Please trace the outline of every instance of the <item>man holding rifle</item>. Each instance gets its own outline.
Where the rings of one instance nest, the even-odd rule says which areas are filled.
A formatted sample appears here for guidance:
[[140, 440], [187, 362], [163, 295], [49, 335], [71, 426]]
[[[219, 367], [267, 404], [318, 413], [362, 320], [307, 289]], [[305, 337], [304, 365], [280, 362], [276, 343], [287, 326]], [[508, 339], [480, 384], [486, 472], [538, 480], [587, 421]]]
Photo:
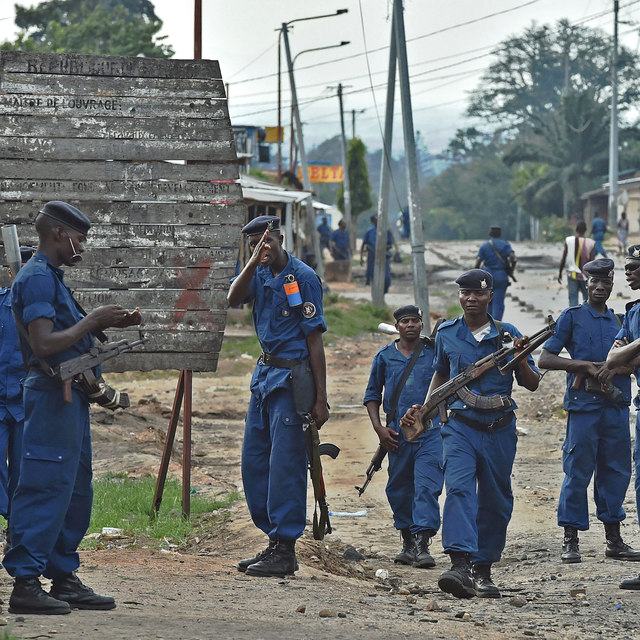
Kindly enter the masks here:
[[[424, 327], [420, 308], [409, 304], [394, 311], [395, 326], [401, 338], [378, 351], [374, 358], [364, 400], [372, 424], [382, 446], [388, 451], [389, 477], [386, 492], [393, 513], [395, 528], [401, 531], [404, 549], [394, 558], [396, 563], [425, 568], [435, 567], [435, 562], [429, 551], [430, 542], [440, 526], [440, 511], [438, 501], [443, 485], [442, 460], [442, 443], [439, 424], [422, 435], [413, 442], [408, 442], [399, 428], [399, 419], [413, 405], [424, 400], [433, 374], [434, 348], [420, 335]], [[381, 421], [379, 411], [382, 403], [387, 418], [384, 426]]]
[[[26, 332], [21, 342], [29, 368], [24, 385], [25, 422], [23, 438], [21, 474], [11, 508], [10, 533], [12, 546], [3, 559], [3, 566], [15, 580], [9, 603], [9, 612], [21, 614], [66, 614], [73, 608], [109, 610], [116, 607], [114, 598], [98, 595], [82, 583], [75, 573], [79, 565], [77, 548], [89, 525], [92, 505], [91, 445], [88, 396], [78, 384], [72, 383], [72, 403], [65, 402], [61, 382], [48, 372], [58, 364], [88, 351], [94, 344], [92, 333], [108, 327], [125, 327], [141, 323], [140, 311], [129, 312], [116, 305], [103, 306], [86, 315], [80, 311], [70, 291], [64, 283], [61, 265], [72, 267], [81, 260], [91, 223], [83, 213], [68, 203], [53, 201], [46, 204], [36, 217], [35, 226], [39, 239], [38, 250], [16, 277], [12, 289], [11, 303], [17, 326]], [[40, 574], [53, 580], [50, 593], [44, 591], [39, 580]]]
[[[533, 392], [539, 385], [539, 374], [530, 355], [504, 374], [495, 366], [467, 384], [464, 401], [457, 396], [449, 405], [451, 415], [442, 428], [446, 497], [443, 513], [442, 537], [444, 550], [451, 557], [452, 567], [441, 575], [438, 584], [442, 590], [458, 598], [481, 597], [500, 597], [500, 593], [491, 576], [491, 565], [500, 560], [513, 507], [513, 498], [510, 478], [516, 451], [516, 405], [511, 396], [514, 372], [518, 383]], [[478, 268], [461, 274], [457, 281], [463, 315], [441, 325], [436, 336], [434, 374], [427, 397], [427, 401], [436, 389], [471, 365], [501, 349], [509, 333], [517, 352], [527, 346], [527, 341], [513, 325], [494, 321], [486, 311], [493, 298], [493, 280], [491, 274]], [[403, 428], [416, 422], [415, 412], [423, 408], [416, 404], [402, 419]]]
[[[587, 490], [594, 472], [594, 494], [597, 518], [604, 524], [606, 540], [606, 556], [622, 560], [640, 561], [640, 553], [627, 546], [620, 536], [620, 523], [626, 516], [623, 504], [631, 475], [631, 449], [629, 425], [629, 405], [631, 400], [630, 367], [608, 368], [605, 361], [623, 322], [606, 304], [613, 288], [614, 262], [609, 259], [599, 259], [584, 264], [583, 271], [587, 278], [588, 299], [582, 305], [570, 307], [564, 311], [558, 320], [555, 335], [546, 342], [538, 364], [541, 368], [567, 371], [567, 386], [564, 402], [567, 418], [566, 438], [562, 448], [565, 477], [562, 485], [558, 509], [558, 525], [565, 529], [561, 558], [563, 563], [581, 563], [578, 532], [589, 530], [589, 519]], [[570, 359], [558, 356], [564, 348], [568, 351]]]
[[241, 273], [233, 280], [228, 295], [229, 306], [236, 306], [242, 303], [253, 303], [252, 315], [257, 335], [263, 350], [251, 381], [251, 398], [246, 420], [242, 454], [242, 478], [248, 507], [255, 525], [269, 537], [268, 547], [253, 557], [241, 560], [237, 569], [251, 576], [283, 576], [293, 574], [298, 567], [295, 552], [295, 542], [303, 533], [306, 523], [307, 458], [302, 414], [310, 414], [318, 429], [329, 419], [326, 390], [326, 366], [322, 335], [327, 327], [323, 314], [321, 281], [313, 270], [284, 250], [278, 217], [260, 215], [241, 230], [248, 238], [251, 256]]

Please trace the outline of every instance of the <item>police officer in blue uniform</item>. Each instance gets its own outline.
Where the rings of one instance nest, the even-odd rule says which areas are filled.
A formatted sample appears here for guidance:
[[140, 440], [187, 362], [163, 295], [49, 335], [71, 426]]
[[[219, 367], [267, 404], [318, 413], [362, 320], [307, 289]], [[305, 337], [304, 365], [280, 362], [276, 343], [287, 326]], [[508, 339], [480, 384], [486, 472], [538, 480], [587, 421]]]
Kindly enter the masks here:
[[253, 302], [252, 315], [257, 335], [263, 350], [251, 382], [251, 396], [246, 422], [242, 453], [242, 475], [247, 504], [253, 521], [269, 538], [269, 546], [254, 557], [240, 561], [237, 569], [253, 576], [282, 576], [292, 574], [297, 570], [295, 542], [303, 533], [306, 522], [307, 458], [301, 416], [294, 396], [309, 382], [309, 377], [297, 381], [298, 371], [312, 371], [310, 413], [319, 429], [329, 418], [326, 390], [326, 367], [322, 336], [327, 327], [323, 314], [321, 281], [312, 269], [285, 251], [277, 216], [259, 216], [241, 230], [248, 236], [251, 256], [241, 273], [232, 282], [228, 296], [229, 305]]
[[488, 312], [494, 320], [502, 320], [504, 313], [506, 291], [509, 284], [509, 273], [514, 271], [517, 262], [515, 254], [509, 242], [501, 239], [501, 227], [493, 224], [490, 228], [490, 240], [482, 244], [478, 253], [475, 266], [476, 269], [482, 267], [493, 276], [493, 299], [489, 306]]
[[[26, 375], [17, 332], [11, 309], [11, 288], [0, 289], [0, 452], [7, 452], [6, 464], [0, 463], [0, 514], [8, 520], [10, 511], [11, 499], [15, 491], [19, 477], [24, 419], [24, 406], [20, 381]], [[21, 259], [23, 265], [30, 259], [36, 250], [30, 247], [20, 247]], [[9, 275], [12, 280], [14, 276], [9, 268]]]
[[[626, 366], [633, 367], [636, 379], [640, 384], [640, 299], [626, 304], [626, 312], [622, 326], [616, 337], [616, 340], [607, 357], [607, 367], [612, 370]], [[640, 290], [640, 245], [636, 244], [628, 248], [628, 253], [625, 264], [625, 276], [628, 286], [634, 291]], [[634, 404], [639, 410], [636, 417], [634, 458], [635, 464], [635, 480], [636, 504], [640, 511], [640, 399], [637, 394], [634, 398]], [[640, 590], [640, 576], [625, 580], [619, 585], [621, 589]]]
[[[444, 550], [451, 557], [452, 567], [441, 575], [438, 584], [442, 590], [459, 598], [501, 596], [491, 577], [491, 565], [500, 560], [513, 507], [513, 498], [510, 478], [516, 451], [516, 405], [511, 397], [513, 373], [502, 375], [496, 368], [489, 371], [468, 386], [477, 396], [490, 397], [502, 407], [498, 409], [480, 409], [458, 399], [451, 404], [448, 422], [442, 428], [446, 497], [443, 513], [442, 538]], [[509, 333], [517, 349], [526, 342], [515, 326], [496, 321], [486, 312], [493, 296], [492, 274], [476, 268], [461, 275], [456, 281], [459, 287], [459, 299], [464, 315], [441, 325], [437, 333], [434, 362], [434, 374], [427, 399], [435, 389], [460, 373], [468, 366], [498, 350]], [[538, 388], [539, 374], [530, 355], [516, 367], [514, 372], [518, 384], [533, 392]]]
[[600, 216], [600, 212], [597, 211], [592, 222], [592, 234], [595, 241], [594, 256], [601, 255], [606, 258], [607, 256], [603, 243], [608, 226], [605, 220]]
[[330, 252], [334, 260], [350, 260], [350, 244], [349, 233], [347, 229], [346, 221], [342, 218], [338, 224], [338, 228], [331, 233], [330, 240]]
[[[12, 288], [11, 305], [18, 326], [28, 334], [28, 340], [21, 337], [22, 346], [26, 352], [29, 369], [24, 385], [25, 418], [20, 476], [11, 507], [10, 532], [12, 546], [3, 559], [3, 566], [15, 580], [9, 603], [9, 612], [23, 614], [66, 614], [71, 608], [108, 610], [116, 607], [114, 598], [98, 595], [74, 574], [79, 565], [77, 548], [89, 525], [92, 502], [91, 446], [88, 398], [77, 384], [72, 385], [73, 403], [64, 402], [62, 385], [44, 370], [87, 352], [94, 344], [91, 332], [113, 326], [123, 327], [140, 323], [140, 312], [131, 314], [117, 305], [100, 307], [86, 316], [78, 310], [71, 293], [64, 283], [61, 265], [71, 267], [81, 260], [90, 223], [83, 213], [66, 202], [53, 201], [46, 203], [34, 222], [39, 239], [38, 250], [16, 277]], [[40, 574], [53, 580], [49, 594], [44, 591], [39, 580]]]
[[[404, 549], [394, 558], [396, 563], [427, 569], [436, 565], [429, 551], [430, 544], [440, 525], [440, 511], [438, 501], [443, 485], [442, 458], [442, 444], [439, 421], [429, 430], [412, 443], [407, 442], [399, 427], [400, 418], [415, 404], [422, 404], [433, 376], [434, 347], [420, 336], [423, 326], [421, 310], [411, 304], [395, 310], [394, 315], [400, 338], [378, 351], [374, 358], [369, 380], [363, 401], [381, 445], [388, 451], [389, 475], [386, 492], [393, 513], [395, 528], [401, 531]], [[398, 385], [416, 349], [421, 351], [401, 391], [395, 412], [390, 421], [389, 416]], [[387, 416], [386, 427], [380, 420], [379, 411], [381, 404]]]
[[[597, 518], [604, 524], [606, 541], [606, 556], [623, 560], [640, 560], [640, 553], [627, 546], [620, 536], [620, 523], [626, 516], [623, 503], [631, 475], [631, 447], [629, 427], [629, 406], [631, 398], [630, 366], [609, 370], [605, 361], [623, 322], [606, 304], [613, 288], [614, 262], [609, 259], [598, 259], [585, 264], [583, 270], [587, 277], [588, 298], [583, 304], [566, 309], [558, 320], [555, 335], [546, 342], [538, 364], [541, 368], [567, 371], [567, 387], [564, 402], [567, 418], [566, 438], [563, 447], [563, 468], [565, 475], [561, 490], [558, 511], [558, 525], [565, 529], [561, 559], [563, 563], [580, 563], [578, 531], [588, 530], [589, 522], [587, 490], [593, 474]], [[564, 348], [568, 351], [570, 359], [558, 356]]]
[[[375, 261], [375, 255], [377, 236], [377, 216], [370, 216], [371, 226], [365, 231], [362, 242], [360, 260], [361, 266], [364, 261], [364, 253], [366, 250], [366, 277], [365, 284], [368, 285], [373, 282]], [[390, 262], [390, 250], [393, 245], [393, 237], [390, 230], [387, 228], [387, 254], [385, 264], [385, 278], [384, 293], [387, 293], [390, 286], [391, 279]]]

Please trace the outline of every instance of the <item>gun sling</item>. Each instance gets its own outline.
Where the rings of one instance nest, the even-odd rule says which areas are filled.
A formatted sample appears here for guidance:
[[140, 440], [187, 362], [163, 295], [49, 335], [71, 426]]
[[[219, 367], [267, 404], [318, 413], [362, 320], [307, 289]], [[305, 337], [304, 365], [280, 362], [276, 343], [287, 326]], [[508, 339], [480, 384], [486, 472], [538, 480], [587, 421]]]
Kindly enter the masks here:
[[516, 283], [517, 281], [513, 273], [513, 267], [506, 262], [495, 246], [492, 239], [490, 243], [496, 255], [501, 262], [504, 266], [508, 276], [512, 278]]
[[512, 410], [500, 419], [489, 424], [485, 424], [472, 419], [468, 418], [461, 413], [452, 410], [451, 415], [452, 418], [478, 431], [482, 432], [491, 433], [509, 424], [514, 418], [514, 414]]

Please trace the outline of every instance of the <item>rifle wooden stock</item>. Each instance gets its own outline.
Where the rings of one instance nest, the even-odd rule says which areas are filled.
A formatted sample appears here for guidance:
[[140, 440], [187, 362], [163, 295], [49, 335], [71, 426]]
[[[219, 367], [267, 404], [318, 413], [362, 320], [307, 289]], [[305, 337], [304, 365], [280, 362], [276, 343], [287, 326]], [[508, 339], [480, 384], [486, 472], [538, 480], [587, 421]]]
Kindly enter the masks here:
[[462, 372], [433, 391], [427, 402], [419, 409], [413, 413], [414, 421], [411, 425], [400, 424], [406, 439], [411, 442], [431, 427], [431, 421], [439, 410], [441, 417], [446, 414], [446, 408], [457, 396], [458, 391], [491, 370], [497, 368], [503, 375], [513, 370], [515, 366], [528, 357], [534, 350], [545, 342], [554, 332], [556, 323], [550, 315], [547, 326], [530, 337], [519, 351], [514, 346], [504, 347], [467, 367]]

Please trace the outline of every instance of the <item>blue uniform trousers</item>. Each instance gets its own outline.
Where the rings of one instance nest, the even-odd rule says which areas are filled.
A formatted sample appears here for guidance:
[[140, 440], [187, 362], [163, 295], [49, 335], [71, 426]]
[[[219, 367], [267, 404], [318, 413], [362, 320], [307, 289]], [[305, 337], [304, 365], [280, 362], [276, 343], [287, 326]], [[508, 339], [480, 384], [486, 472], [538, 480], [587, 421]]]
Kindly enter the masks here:
[[280, 388], [275, 390], [262, 399], [257, 394], [252, 393], [246, 420], [242, 454], [242, 477], [247, 504], [254, 524], [271, 538], [286, 540], [295, 540], [302, 536], [306, 523], [307, 458], [301, 418], [294, 410], [292, 391]]
[[80, 564], [77, 548], [89, 527], [93, 494], [92, 481], [89, 404], [85, 395], [77, 389], [73, 389], [73, 404], [64, 403], [61, 386], [48, 381], [44, 384], [47, 389], [29, 387], [29, 377], [24, 388], [25, 420], [23, 439], [23, 453], [20, 477], [11, 507], [10, 528], [12, 547], [4, 557], [3, 564], [10, 575], [16, 577], [43, 575], [52, 578], [75, 571]]
[[563, 447], [563, 468], [565, 475], [560, 494], [558, 510], [558, 526], [571, 526], [583, 531], [589, 529], [588, 499], [587, 490], [594, 472], [594, 496], [597, 518], [605, 523], [620, 522], [627, 516], [622, 506], [631, 476], [631, 449], [629, 423], [629, 411], [627, 407], [608, 406], [586, 412], [568, 411], [566, 438]]
[[[367, 251], [366, 274], [366, 283], [369, 284], [373, 282], [374, 274], [375, 256], [375, 252], [371, 251]], [[391, 276], [390, 263], [388, 258], [385, 263], [385, 278], [384, 293], [387, 293], [390, 286]]]
[[4, 420], [0, 424], [0, 452], [7, 452], [7, 464], [0, 463], [0, 513], [3, 517], [8, 518], [11, 501], [16, 489], [18, 481], [22, 454], [22, 437], [24, 425], [24, 420], [17, 420], [9, 413]]
[[506, 541], [506, 532], [513, 508], [513, 498], [510, 479], [516, 451], [517, 436], [515, 430], [515, 417], [510, 424], [492, 433], [480, 432], [449, 417], [449, 422], [442, 427], [446, 497], [443, 513], [442, 538], [445, 552], [465, 552], [471, 554], [471, 561], [480, 564], [492, 564], [499, 561]]
[[568, 286], [569, 306], [571, 307], [579, 305], [579, 293], [582, 293], [582, 298], [584, 302], [588, 299], [588, 295], [585, 281], [571, 278], [570, 273], [568, 276]]
[[440, 511], [438, 500], [443, 488], [442, 455], [442, 440], [439, 425], [430, 429], [423, 438], [411, 444], [400, 436], [397, 450], [389, 452], [389, 478], [386, 489], [386, 494], [394, 516], [394, 526], [399, 530], [410, 528], [412, 533], [429, 530], [434, 533], [440, 528]]
[[495, 320], [501, 321], [503, 319], [505, 307], [505, 299], [508, 281], [500, 281], [496, 282], [494, 279], [493, 299], [488, 308], [489, 315]]
[[636, 512], [640, 513], [640, 409], [636, 415], [635, 440], [635, 445], [633, 457], [634, 461], [635, 481], [636, 503], [638, 511]]
[[598, 239], [600, 240], [595, 240], [594, 257], [594, 259], [599, 254], [606, 258], [607, 256], [606, 252], [603, 246], [603, 239]]

